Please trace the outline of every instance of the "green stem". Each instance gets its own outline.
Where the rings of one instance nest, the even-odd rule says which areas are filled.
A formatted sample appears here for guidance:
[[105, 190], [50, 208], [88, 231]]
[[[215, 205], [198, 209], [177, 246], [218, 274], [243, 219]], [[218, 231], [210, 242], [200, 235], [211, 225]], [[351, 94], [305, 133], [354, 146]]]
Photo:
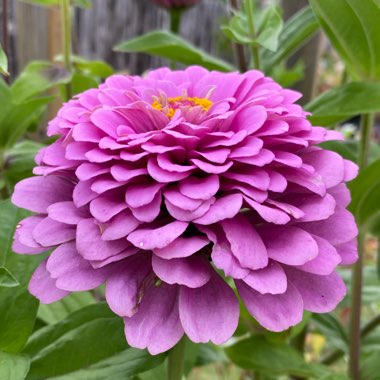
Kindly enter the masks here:
[[[232, 43], [233, 48], [237, 65], [238, 65], [239, 71], [245, 73], [243, 72], [247, 71], [247, 67], [245, 55], [244, 46], [241, 44], [236, 43]], [[239, 10], [239, 2], [236, 0], [230, 0], [230, 6], [232, 10]]]
[[184, 358], [186, 341], [183, 337], [169, 352], [168, 359], [168, 363], [167, 380], [181, 380], [182, 378], [184, 366]]
[[[72, 52], [72, 47], [71, 24], [71, 11], [70, 0], [61, 0], [61, 15], [62, 37], [63, 48], [64, 66], [68, 73], [71, 74], [73, 70], [71, 58]], [[66, 101], [72, 97], [72, 93], [71, 82], [65, 85], [66, 91], [66, 95], [65, 93]]]
[[[244, 0], [244, 7], [248, 22], [249, 33], [251, 38], [255, 39], [256, 35], [254, 17], [254, 6], [255, 0]], [[253, 42], [250, 46], [251, 54], [253, 65], [255, 69], [260, 69], [261, 65], [260, 59], [259, 48], [257, 44]]]
[[183, 10], [182, 8], [174, 8], [170, 10], [170, 31], [175, 34], [179, 34], [181, 21]]
[[[351, 313], [349, 342], [349, 373], [352, 380], [360, 380], [360, 345], [361, 331], [360, 329], [361, 321], [362, 285], [363, 281], [363, 258], [365, 246], [365, 242], [366, 230], [364, 226], [359, 226], [359, 257], [357, 262], [353, 268], [351, 294]], [[366, 114], [361, 116], [361, 133], [359, 157], [358, 161], [360, 170], [362, 170], [368, 165], [370, 145], [373, 125], [374, 123], [374, 114]]]
[[[174, 8], [169, 11], [170, 17], [170, 31], [174, 34], [179, 34], [180, 30], [180, 29], [182, 14], [184, 10], [183, 8]], [[172, 61], [170, 65], [171, 69], [176, 69], [176, 63]]]

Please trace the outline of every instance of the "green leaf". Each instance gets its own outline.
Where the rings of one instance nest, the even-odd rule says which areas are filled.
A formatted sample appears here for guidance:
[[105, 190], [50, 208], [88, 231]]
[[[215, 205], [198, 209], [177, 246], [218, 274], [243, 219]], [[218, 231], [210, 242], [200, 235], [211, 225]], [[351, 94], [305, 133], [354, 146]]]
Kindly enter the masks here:
[[129, 348], [111, 357], [92, 365], [85, 369], [79, 370], [63, 376], [54, 377], [54, 380], [81, 380], [85, 379], [98, 380], [107, 380], [112, 379], [123, 380], [127, 380], [136, 375], [158, 366], [165, 360], [165, 354], [163, 354], [152, 356], [147, 351]]
[[267, 341], [265, 337], [261, 335], [257, 335], [243, 340], [225, 349], [227, 356], [237, 365], [242, 368], [256, 370], [254, 371], [269, 373], [275, 376], [286, 375], [303, 376], [307, 377], [310, 376], [321, 377], [329, 372], [325, 367], [316, 364], [306, 363], [299, 352], [290, 347], [288, 343], [276, 343]]
[[26, 140], [16, 144], [5, 152], [5, 165], [3, 174], [8, 184], [12, 188], [19, 181], [25, 178], [32, 176], [32, 171], [35, 165], [34, 157], [37, 153], [43, 146], [42, 144], [31, 141]]
[[91, 88], [99, 87], [98, 86], [99, 84], [97, 80], [92, 76], [83, 74], [75, 73], [72, 78], [71, 85], [72, 93], [74, 94], [78, 94], [83, 92]]
[[27, 286], [31, 275], [41, 258], [34, 255], [17, 255], [11, 252], [12, 239], [14, 230], [19, 220], [27, 215], [25, 211], [18, 209], [8, 201], [0, 201], [0, 248], [3, 259], [3, 263], [7, 268], [16, 278], [20, 286], [12, 288], [0, 287], [0, 350], [6, 351], [12, 353], [16, 353], [21, 351], [33, 330], [38, 306], [38, 301], [28, 293]]
[[310, 7], [308, 5], [291, 17], [286, 23], [279, 37], [279, 42], [277, 51], [274, 53], [268, 50], [263, 52], [263, 62], [267, 72], [271, 72], [280, 63], [293, 53], [299, 49], [315, 34], [319, 27], [319, 25]]
[[257, 35], [255, 41], [260, 45], [271, 51], [275, 52], [278, 48], [279, 38], [281, 32], [283, 28], [283, 21], [281, 16], [279, 12], [275, 6], [269, 6], [264, 10], [260, 16], [260, 20], [258, 26]]
[[[50, 6], [54, 5], [58, 5], [60, 2], [60, 0], [21, 0], [21, 1], [32, 4], [49, 7]], [[72, 0], [72, 4], [79, 7], [84, 8], [90, 8], [92, 4], [91, 0]]]
[[32, 356], [31, 368], [28, 376], [28, 380], [34, 380], [62, 375], [86, 368], [93, 364], [110, 357], [128, 348], [125, 338], [123, 320], [112, 313], [105, 303], [88, 306], [75, 312], [56, 324], [47, 326], [38, 330], [33, 334], [24, 351]]
[[325, 92], [306, 105], [305, 108], [313, 114], [309, 119], [314, 125], [319, 125], [328, 126], [356, 115], [380, 111], [380, 83], [358, 82], [352, 82]]
[[4, 380], [24, 380], [26, 376], [29, 369], [30, 364], [30, 360], [27, 356], [21, 355], [15, 355], [6, 353], [0, 351], [0, 378]]
[[369, 197], [373, 196], [373, 189], [377, 188], [380, 184], [380, 179], [379, 175], [380, 171], [380, 160], [377, 160], [367, 167], [361, 171], [357, 178], [350, 182], [349, 188], [350, 187], [352, 199], [349, 208], [355, 215], [360, 216], [360, 210], [365, 201], [366, 197], [369, 196]]
[[8, 70], [8, 60], [6, 55], [0, 44], [0, 74], [7, 75], [5, 76], [9, 75]]
[[40, 304], [38, 312], [38, 317], [46, 323], [51, 324], [57, 323], [67, 317], [74, 312], [84, 307], [95, 303], [96, 301], [92, 295], [88, 292], [74, 292], [68, 296], [58, 301], [51, 304]]
[[379, 359], [380, 355], [380, 351], [375, 351], [370, 354], [362, 363], [361, 374], [361, 378], [367, 380], [377, 380], [379, 379], [380, 369], [380, 363]]
[[201, 65], [208, 69], [224, 71], [230, 71], [234, 69], [230, 64], [218, 58], [214, 57], [199, 49], [180, 37], [167, 31], [154, 31], [144, 35], [122, 43], [117, 46], [113, 49], [120, 52], [137, 53], [145, 53], [166, 58], [173, 61], [189, 65], [196, 64]]
[[328, 141], [321, 144], [320, 145], [322, 148], [330, 150], [336, 152], [346, 159], [350, 160], [354, 162], [357, 162], [357, 158], [358, 153], [357, 148], [357, 142], [355, 141]]
[[256, 41], [250, 36], [249, 37], [247, 18], [242, 12], [235, 11], [234, 14], [229, 21], [227, 25], [222, 25], [221, 29], [227, 37], [232, 41], [242, 44], [251, 44]]
[[341, 349], [346, 350], [348, 343], [348, 339], [347, 334], [338, 319], [334, 315], [330, 314], [313, 314], [313, 321], [317, 324], [318, 330], [322, 332], [322, 334], [326, 336], [330, 343], [336, 347]]
[[65, 71], [49, 62], [41, 61], [33, 61], [27, 65], [12, 85], [11, 89], [13, 97], [17, 103], [21, 103], [35, 96], [45, 92], [49, 89], [58, 84], [67, 83], [70, 79], [70, 75]]
[[4, 117], [0, 122], [0, 147], [10, 147], [15, 144], [20, 137], [24, 134], [35, 118], [37, 114], [44, 110], [45, 106], [55, 98], [53, 97], [45, 97], [31, 100], [15, 105]]
[[15, 287], [20, 285], [20, 284], [10, 271], [6, 268], [4, 267], [0, 267], [0, 287]]
[[111, 66], [106, 63], [102, 61], [93, 61], [83, 60], [85, 61], [74, 63], [74, 64], [77, 68], [85, 74], [87, 74], [95, 76], [101, 78], [106, 78], [114, 73], [114, 71]]
[[380, 17], [380, 8], [375, 4], [374, 0], [341, 0], [337, 1], [325, 0], [310, 0], [311, 5], [321, 25], [332, 44], [345, 62], [346, 66], [353, 75], [362, 79], [380, 79], [380, 25], [379, 21]]

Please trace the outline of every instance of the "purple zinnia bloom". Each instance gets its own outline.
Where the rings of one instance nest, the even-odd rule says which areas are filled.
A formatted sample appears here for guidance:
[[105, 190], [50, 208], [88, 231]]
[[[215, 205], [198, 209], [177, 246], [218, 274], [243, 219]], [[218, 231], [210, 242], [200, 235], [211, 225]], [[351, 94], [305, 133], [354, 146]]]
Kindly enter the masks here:
[[202, 0], [152, 0], [154, 3], [158, 5], [168, 9], [177, 8], [186, 8], [194, 5], [200, 2]]
[[133, 347], [147, 348], [153, 355], [171, 349], [185, 333], [192, 341], [220, 344], [228, 340], [236, 329], [239, 317], [238, 298], [225, 278], [234, 280], [238, 294], [253, 317], [264, 327], [273, 331], [281, 331], [300, 323], [304, 310], [320, 313], [332, 311], [345, 295], [345, 285], [335, 270], [338, 265], [352, 264], [357, 258], [357, 228], [352, 215], [346, 209], [351, 197], [345, 183], [357, 175], [357, 166], [336, 153], [317, 147], [320, 142], [342, 138], [338, 132], [311, 126], [302, 107], [294, 103], [301, 95], [282, 87], [258, 71], [250, 71], [245, 74], [210, 72], [200, 67], [190, 67], [182, 71], [172, 71], [166, 68], [151, 71], [146, 77], [117, 75], [111, 76], [97, 89], [88, 90], [66, 103], [49, 125], [48, 136], [59, 136], [53, 144], [42, 149], [36, 157], [35, 177], [17, 183], [12, 199], [14, 204], [36, 214], [21, 221], [16, 231], [13, 249], [18, 253], [33, 254], [52, 249], [50, 256], [42, 262], [32, 277], [29, 290], [44, 303], [54, 302], [72, 292], [93, 289], [104, 283], [106, 300], [113, 311], [124, 318], [127, 342]]

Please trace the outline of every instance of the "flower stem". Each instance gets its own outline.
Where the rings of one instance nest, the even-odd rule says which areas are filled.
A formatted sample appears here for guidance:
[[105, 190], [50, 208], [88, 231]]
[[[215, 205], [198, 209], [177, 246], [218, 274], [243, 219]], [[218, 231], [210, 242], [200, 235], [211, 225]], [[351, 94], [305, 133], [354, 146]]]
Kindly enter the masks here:
[[[247, 66], [245, 56], [244, 47], [242, 44], [236, 43], [232, 43], [235, 55], [235, 58], [240, 72], [244, 72], [247, 71]], [[238, 0], [230, 0], [230, 6], [232, 10], [239, 10], [239, 4]]]
[[[361, 322], [361, 314], [363, 271], [363, 259], [365, 244], [366, 231], [365, 226], [359, 226], [359, 257], [357, 263], [353, 266], [351, 296], [351, 313], [349, 341], [349, 373], [352, 379], [353, 380], [360, 380], [360, 344], [361, 332], [360, 328]], [[361, 135], [359, 157], [358, 161], [360, 170], [362, 170], [368, 165], [371, 137], [374, 120], [374, 114], [366, 114], [361, 116]]]
[[[71, 24], [71, 13], [70, 0], [61, 0], [61, 16], [62, 38], [63, 48], [64, 66], [69, 75], [71, 74], [73, 69], [72, 64], [71, 58], [72, 52], [72, 47]], [[71, 83], [67, 83], [65, 86], [66, 93], [65, 95], [66, 101], [72, 97], [72, 92]]]
[[[256, 0], [244, 0], [244, 7], [248, 22], [249, 33], [251, 38], [254, 39], [256, 36], [254, 17], [254, 1]], [[250, 44], [251, 55], [253, 64], [253, 67], [260, 70], [261, 65], [260, 58], [259, 49], [258, 45], [254, 42], [255, 43]]]
[[172, 348], [169, 353], [168, 359], [168, 363], [167, 380], [180, 380], [182, 379], [184, 364], [184, 358], [186, 341], [183, 337], [177, 344], [177, 345]]
[[178, 34], [180, 29], [181, 19], [183, 11], [183, 9], [181, 8], [174, 8], [170, 10], [170, 31], [175, 34]]

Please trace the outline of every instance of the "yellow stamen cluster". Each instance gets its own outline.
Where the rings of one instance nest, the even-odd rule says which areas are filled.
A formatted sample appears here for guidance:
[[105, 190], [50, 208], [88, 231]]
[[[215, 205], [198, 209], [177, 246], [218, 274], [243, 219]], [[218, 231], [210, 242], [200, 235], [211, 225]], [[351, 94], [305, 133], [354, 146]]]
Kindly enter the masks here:
[[213, 104], [213, 102], [207, 98], [191, 97], [179, 96], [177, 97], [171, 97], [167, 98], [167, 104], [165, 107], [159, 100], [155, 100], [152, 104], [152, 107], [157, 110], [161, 111], [165, 111], [166, 116], [172, 118], [175, 112], [175, 110], [181, 106], [197, 107], [201, 107], [203, 112], [208, 112]]

